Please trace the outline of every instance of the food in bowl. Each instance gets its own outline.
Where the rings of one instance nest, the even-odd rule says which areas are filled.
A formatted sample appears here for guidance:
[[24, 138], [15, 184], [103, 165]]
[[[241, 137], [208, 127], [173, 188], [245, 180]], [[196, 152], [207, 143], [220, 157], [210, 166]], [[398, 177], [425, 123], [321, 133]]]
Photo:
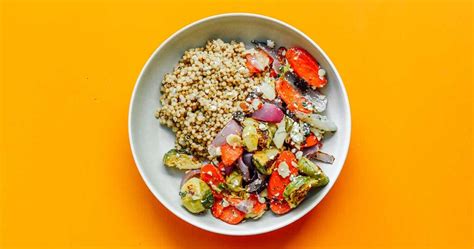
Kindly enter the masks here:
[[335, 158], [321, 150], [325, 135], [337, 131], [336, 125], [324, 115], [328, 100], [319, 90], [328, 84], [325, 72], [311, 54], [299, 47], [276, 47], [273, 41], [252, 41], [248, 48], [241, 42], [225, 42], [218, 39], [210, 41], [202, 48], [194, 48], [186, 51], [172, 73], [165, 75], [162, 84], [161, 106], [155, 114], [161, 123], [171, 128], [176, 134], [176, 146], [164, 155], [163, 162], [166, 166], [186, 170], [182, 180], [179, 193], [183, 207], [192, 213], [202, 213], [210, 209], [213, 216], [229, 224], [238, 224], [246, 219], [259, 219], [269, 208], [274, 214], [282, 215], [297, 207], [305, 198], [310, 190], [322, 188], [329, 183], [329, 179], [315, 161], [333, 164]]

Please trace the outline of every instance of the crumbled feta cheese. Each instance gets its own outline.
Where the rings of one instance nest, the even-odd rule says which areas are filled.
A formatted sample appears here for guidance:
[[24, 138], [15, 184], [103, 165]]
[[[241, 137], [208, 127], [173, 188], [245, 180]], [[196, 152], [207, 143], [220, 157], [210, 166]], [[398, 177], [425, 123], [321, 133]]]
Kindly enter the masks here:
[[275, 44], [274, 41], [270, 40], [267, 40], [266, 43], [268, 47], [273, 48], [274, 48]]
[[239, 180], [238, 179], [234, 179], [232, 182], [233, 187], [235, 187], [239, 186]]
[[301, 159], [302, 155], [303, 157], [303, 152], [302, 151], [298, 151], [298, 153], [297, 151], [295, 155], [298, 160]]
[[213, 157], [219, 156], [221, 155], [221, 151], [220, 147], [216, 147], [211, 145], [211, 146], [208, 147], [208, 153]]
[[263, 124], [265, 123], [260, 123], [258, 127], [259, 129], [263, 131], [267, 130], [267, 125]]
[[291, 172], [290, 172], [288, 164], [285, 162], [283, 162], [279, 164], [278, 169], [278, 173], [281, 177], [285, 178], [289, 176]]
[[224, 200], [223, 198], [221, 203], [224, 208], [229, 206], [229, 202], [225, 199]]
[[319, 77], [324, 77], [326, 75], [326, 71], [325, 70], [321, 68], [321, 69], [318, 70], [318, 73]]
[[291, 151], [293, 154], [296, 153], [296, 149], [294, 148], [292, 148]]
[[261, 101], [259, 99], [255, 99], [252, 101], [252, 105], [253, 109], [258, 110], [261, 104]]
[[289, 177], [290, 181], [293, 181], [295, 177], [294, 175], [290, 175], [290, 179]]
[[300, 130], [300, 124], [295, 122], [292, 127], [291, 131], [290, 132], [290, 136], [291, 138], [294, 143], [298, 144], [304, 141], [304, 137]]
[[274, 87], [269, 83], [265, 81], [264, 81], [259, 88], [261, 90], [262, 94], [263, 97], [269, 100], [271, 100], [275, 99], [276, 95]]

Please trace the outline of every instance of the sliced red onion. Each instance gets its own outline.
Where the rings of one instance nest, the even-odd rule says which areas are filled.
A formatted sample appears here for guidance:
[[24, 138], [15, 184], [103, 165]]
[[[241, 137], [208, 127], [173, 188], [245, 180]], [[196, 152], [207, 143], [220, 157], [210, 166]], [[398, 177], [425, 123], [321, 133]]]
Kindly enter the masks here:
[[280, 108], [273, 104], [268, 103], [264, 103], [263, 106], [252, 114], [252, 117], [258, 120], [268, 122], [274, 123], [278, 123], [283, 119], [284, 115]]
[[244, 153], [242, 157], [243, 159], [243, 161], [246, 165], [250, 167], [252, 164], [252, 160], [253, 154], [251, 153]]
[[225, 143], [226, 141], [227, 136], [232, 134], [239, 135], [242, 133], [242, 127], [233, 119], [232, 118], [226, 125], [216, 136], [212, 142], [211, 145], [215, 147], [219, 147]]
[[242, 174], [243, 180], [245, 181], [249, 181], [250, 179], [250, 175], [249, 166], [244, 162], [243, 157], [240, 157], [238, 160], [238, 161], [237, 165]]
[[314, 159], [319, 160], [319, 161], [332, 164], [334, 162], [335, 158], [334, 156], [321, 151], [317, 151], [315, 156]]
[[257, 178], [251, 182], [251, 183], [247, 185], [247, 191], [250, 192], [258, 192], [264, 188], [266, 184], [265, 179], [266, 178], [265, 175], [258, 173], [257, 174]]
[[323, 162], [332, 164], [334, 162], [335, 158], [334, 156], [319, 150], [320, 149], [319, 144], [308, 148], [303, 149], [303, 156], [307, 157], [308, 159], [312, 159], [317, 160]]
[[200, 169], [196, 169], [194, 170], [190, 170], [185, 173], [181, 181], [180, 186], [181, 187], [183, 186], [185, 182], [186, 182], [190, 179], [194, 177], [199, 176], [201, 172]]
[[229, 166], [225, 166], [224, 168], [224, 172], [223, 172], [226, 176], [231, 174], [231, 173], [234, 168], [234, 164], [233, 164]]
[[301, 151], [303, 152], [303, 156], [307, 156], [305, 157], [311, 158], [318, 152], [320, 148], [319, 144], [316, 144], [316, 145], [306, 148], [305, 148]]

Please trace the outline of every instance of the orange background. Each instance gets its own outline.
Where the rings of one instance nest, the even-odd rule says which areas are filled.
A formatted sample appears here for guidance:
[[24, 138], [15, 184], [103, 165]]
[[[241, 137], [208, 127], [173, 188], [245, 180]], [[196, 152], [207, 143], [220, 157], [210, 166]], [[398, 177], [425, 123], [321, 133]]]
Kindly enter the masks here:
[[[196, 2], [175, 0], [161, 1], [102, 1], [2, 1], [0, 25], [1, 58], [0, 119], [0, 248], [340, 248], [474, 248], [473, 223], [473, 38], [473, 7], [470, 1], [380, 1], [376, 0], [340, 1], [273, 1], [209, 0]], [[132, 159], [127, 136], [127, 118], [129, 101], [136, 78], [148, 57], [161, 42], [184, 25], [207, 16], [225, 12], [254, 12], [275, 17], [291, 24], [305, 32], [323, 48], [337, 66], [347, 88], [352, 108], [353, 131], [348, 159], [337, 183], [321, 204], [299, 221], [279, 231], [242, 239], [213, 234], [197, 229], [175, 217], [156, 200], [141, 179]]]

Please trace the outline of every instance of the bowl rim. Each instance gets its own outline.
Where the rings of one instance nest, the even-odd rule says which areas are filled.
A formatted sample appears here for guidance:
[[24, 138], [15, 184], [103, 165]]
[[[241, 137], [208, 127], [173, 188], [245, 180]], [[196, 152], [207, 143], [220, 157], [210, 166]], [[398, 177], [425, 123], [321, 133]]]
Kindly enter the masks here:
[[[171, 35], [158, 46], [150, 56], [142, 68], [134, 86], [129, 106], [128, 119], [128, 129], [129, 141], [134, 161], [137, 168], [143, 180], [149, 189], [162, 205], [172, 213], [184, 221], [194, 226], [202, 229], [206, 231], [224, 235], [241, 236], [256, 235], [266, 233], [280, 229], [298, 220], [307, 214], [317, 206], [322, 201], [332, 188], [344, 166], [347, 156], [349, 150], [351, 134], [351, 115], [350, 106], [346, 90], [338, 71], [330, 59], [317, 43], [304, 33], [296, 28], [286, 23], [275, 18], [259, 14], [236, 12], [234, 13], [227, 13], [214, 15], [203, 18], [193, 22], [183, 27]], [[347, 113], [345, 122], [347, 126], [345, 131], [347, 134], [343, 141], [347, 145], [341, 159], [341, 169], [336, 173], [335, 180], [330, 183], [328, 190], [324, 192], [320, 198], [309, 205], [306, 209], [302, 210], [293, 217], [282, 223], [254, 230], [244, 231], [223, 231], [195, 220], [188, 220], [183, 216], [177, 212], [164, 201], [161, 196], [152, 186], [149, 179], [146, 177], [141, 165], [139, 164], [134, 146], [134, 140], [132, 130], [132, 117], [133, 103], [135, 102], [136, 94], [139, 83], [142, 79], [144, 73], [155, 56], [165, 45], [187, 29], [205, 22], [212, 20], [227, 17], [249, 17], [263, 19], [267, 21], [274, 22], [287, 28], [292, 30], [300, 35], [319, 51], [324, 59], [328, 62], [329, 66], [333, 69], [336, 77], [341, 85], [343, 100]]]

